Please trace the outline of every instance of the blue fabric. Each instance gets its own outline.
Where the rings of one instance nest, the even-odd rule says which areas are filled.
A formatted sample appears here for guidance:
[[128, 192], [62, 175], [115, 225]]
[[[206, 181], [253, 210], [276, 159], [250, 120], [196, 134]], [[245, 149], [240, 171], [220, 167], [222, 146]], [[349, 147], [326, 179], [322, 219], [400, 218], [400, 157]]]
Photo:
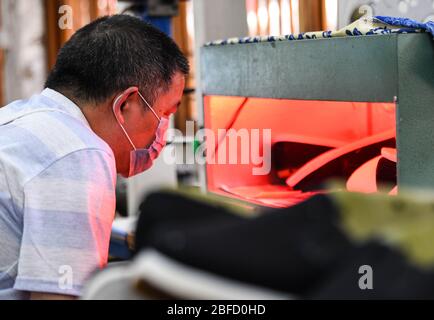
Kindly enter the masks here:
[[421, 29], [424, 30], [434, 36], [434, 23], [433, 21], [429, 21], [425, 23], [422, 23], [411, 19], [405, 18], [396, 17], [384, 16], [375, 16], [375, 18], [386, 24], [387, 24], [395, 26], [403, 26], [409, 28]]
[[149, 23], [158, 29], [166, 34], [170, 37], [172, 37], [172, 31], [171, 25], [172, 27], [171, 18], [169, 17], [149, 17], [146, 11], [144, 11], [141, 16], [141, 17], [144, 21]]

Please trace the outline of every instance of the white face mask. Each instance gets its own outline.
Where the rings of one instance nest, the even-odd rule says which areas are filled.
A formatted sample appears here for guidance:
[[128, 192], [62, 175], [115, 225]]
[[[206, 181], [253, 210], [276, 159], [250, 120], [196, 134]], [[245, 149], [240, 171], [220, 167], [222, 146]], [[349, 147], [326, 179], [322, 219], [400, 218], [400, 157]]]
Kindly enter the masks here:
[[116, 99], [113, 105], [113, 112], [115, 113], [115, 117], [117, 121], [131, 145], [133, 149], [130, 153], [130, 162], [129, 173], [127, 177], [131, 177], [143, 172], [149, 169], [153, 165], [153, 161], [158, 157], [164, 147], [166, 143], [166, 136], [167, 130], [169, 126], [169, 119], [162, 117], [160, 118], [154, 110], [148, 103], [139, 91], [138, 94], [152, 112], [159, 122], [156, 132], [156, 137], [150, 147], [145, 149], [137, 149], [123, 126], [119, 121], [116, 115], [115, 110], [115, 106], [118, 100], [121, 96]]

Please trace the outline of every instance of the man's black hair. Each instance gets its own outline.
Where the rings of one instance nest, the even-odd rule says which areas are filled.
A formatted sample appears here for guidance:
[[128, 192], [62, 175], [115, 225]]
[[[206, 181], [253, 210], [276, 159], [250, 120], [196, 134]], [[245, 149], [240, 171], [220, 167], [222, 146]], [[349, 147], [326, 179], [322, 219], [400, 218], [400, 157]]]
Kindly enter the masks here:
[[56, 63], [47, 80], [45, 86], [69, 95], [78, 101], [100, 103], [131, 86], [138, 86], [141, 92], [151, 104], [155, 101], [158, 89], [167, 90], [175, 73], [180, 72], [187, 76], [189, 69], [189, 65], [187, 60], [173, 40], [163, 32], [137, 18], [127, 15], [116, 15], [109, 17], [102, 17], [79, 29], [63, 47], [59, 52]]

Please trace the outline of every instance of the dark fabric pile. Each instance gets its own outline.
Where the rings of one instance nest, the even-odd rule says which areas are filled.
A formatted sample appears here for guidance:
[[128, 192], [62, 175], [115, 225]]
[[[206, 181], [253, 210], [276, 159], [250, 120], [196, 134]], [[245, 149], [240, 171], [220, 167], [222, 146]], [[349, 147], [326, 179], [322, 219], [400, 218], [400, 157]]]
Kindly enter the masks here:
[[[421, 264], [414, 261], [404, 248], [405, 244], [391, 245], [379, 236], [368, 236], [365, 241], [355, 241], [356, 237], [352, 237], [350, 229], [343, 227], [344, 207], [331, 195], [322, 195], [316, 196], [296, 206], [284, 209], [266, 209], [258, 216], [249, 218], [235, 214], [228, 208], [169, 192], [161, 192], [150, 195], [142, 204], [136, 235], [136, 248], [137, 252], [147, 248], [152, 248], [183, 264], [218, 275], [222, 277], [290, 294], [300, 298], [313, 299], [415, 299], [434, 298], [434, 269], [428, 264]], [[369, 266], [372, 270], [372, 288], [362, 289], [360, 283], [363, 279], [364, 273], [359, 272], [361, 266]], [[402, 207], [396, 205], [391, 207], [398, 216]]]

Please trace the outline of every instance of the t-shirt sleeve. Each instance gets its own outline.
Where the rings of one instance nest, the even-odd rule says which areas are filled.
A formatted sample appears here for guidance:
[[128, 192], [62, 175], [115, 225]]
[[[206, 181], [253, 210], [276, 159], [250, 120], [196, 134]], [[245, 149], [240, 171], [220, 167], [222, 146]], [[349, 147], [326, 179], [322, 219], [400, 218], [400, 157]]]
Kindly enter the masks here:
[[110, 234], [115, 211], [115, 191], [116, 175], [113, 156], [101, 150], [81, 150], [69, 154], [58, 160], [25, 184], [24, 193], [24, 205], [23, 232], [18, 264], [18, 273], [14, 287], [17, 290], [51, 293], [79, 296], [86, 279], [97, 269], [102, 267], [107, 263]]

